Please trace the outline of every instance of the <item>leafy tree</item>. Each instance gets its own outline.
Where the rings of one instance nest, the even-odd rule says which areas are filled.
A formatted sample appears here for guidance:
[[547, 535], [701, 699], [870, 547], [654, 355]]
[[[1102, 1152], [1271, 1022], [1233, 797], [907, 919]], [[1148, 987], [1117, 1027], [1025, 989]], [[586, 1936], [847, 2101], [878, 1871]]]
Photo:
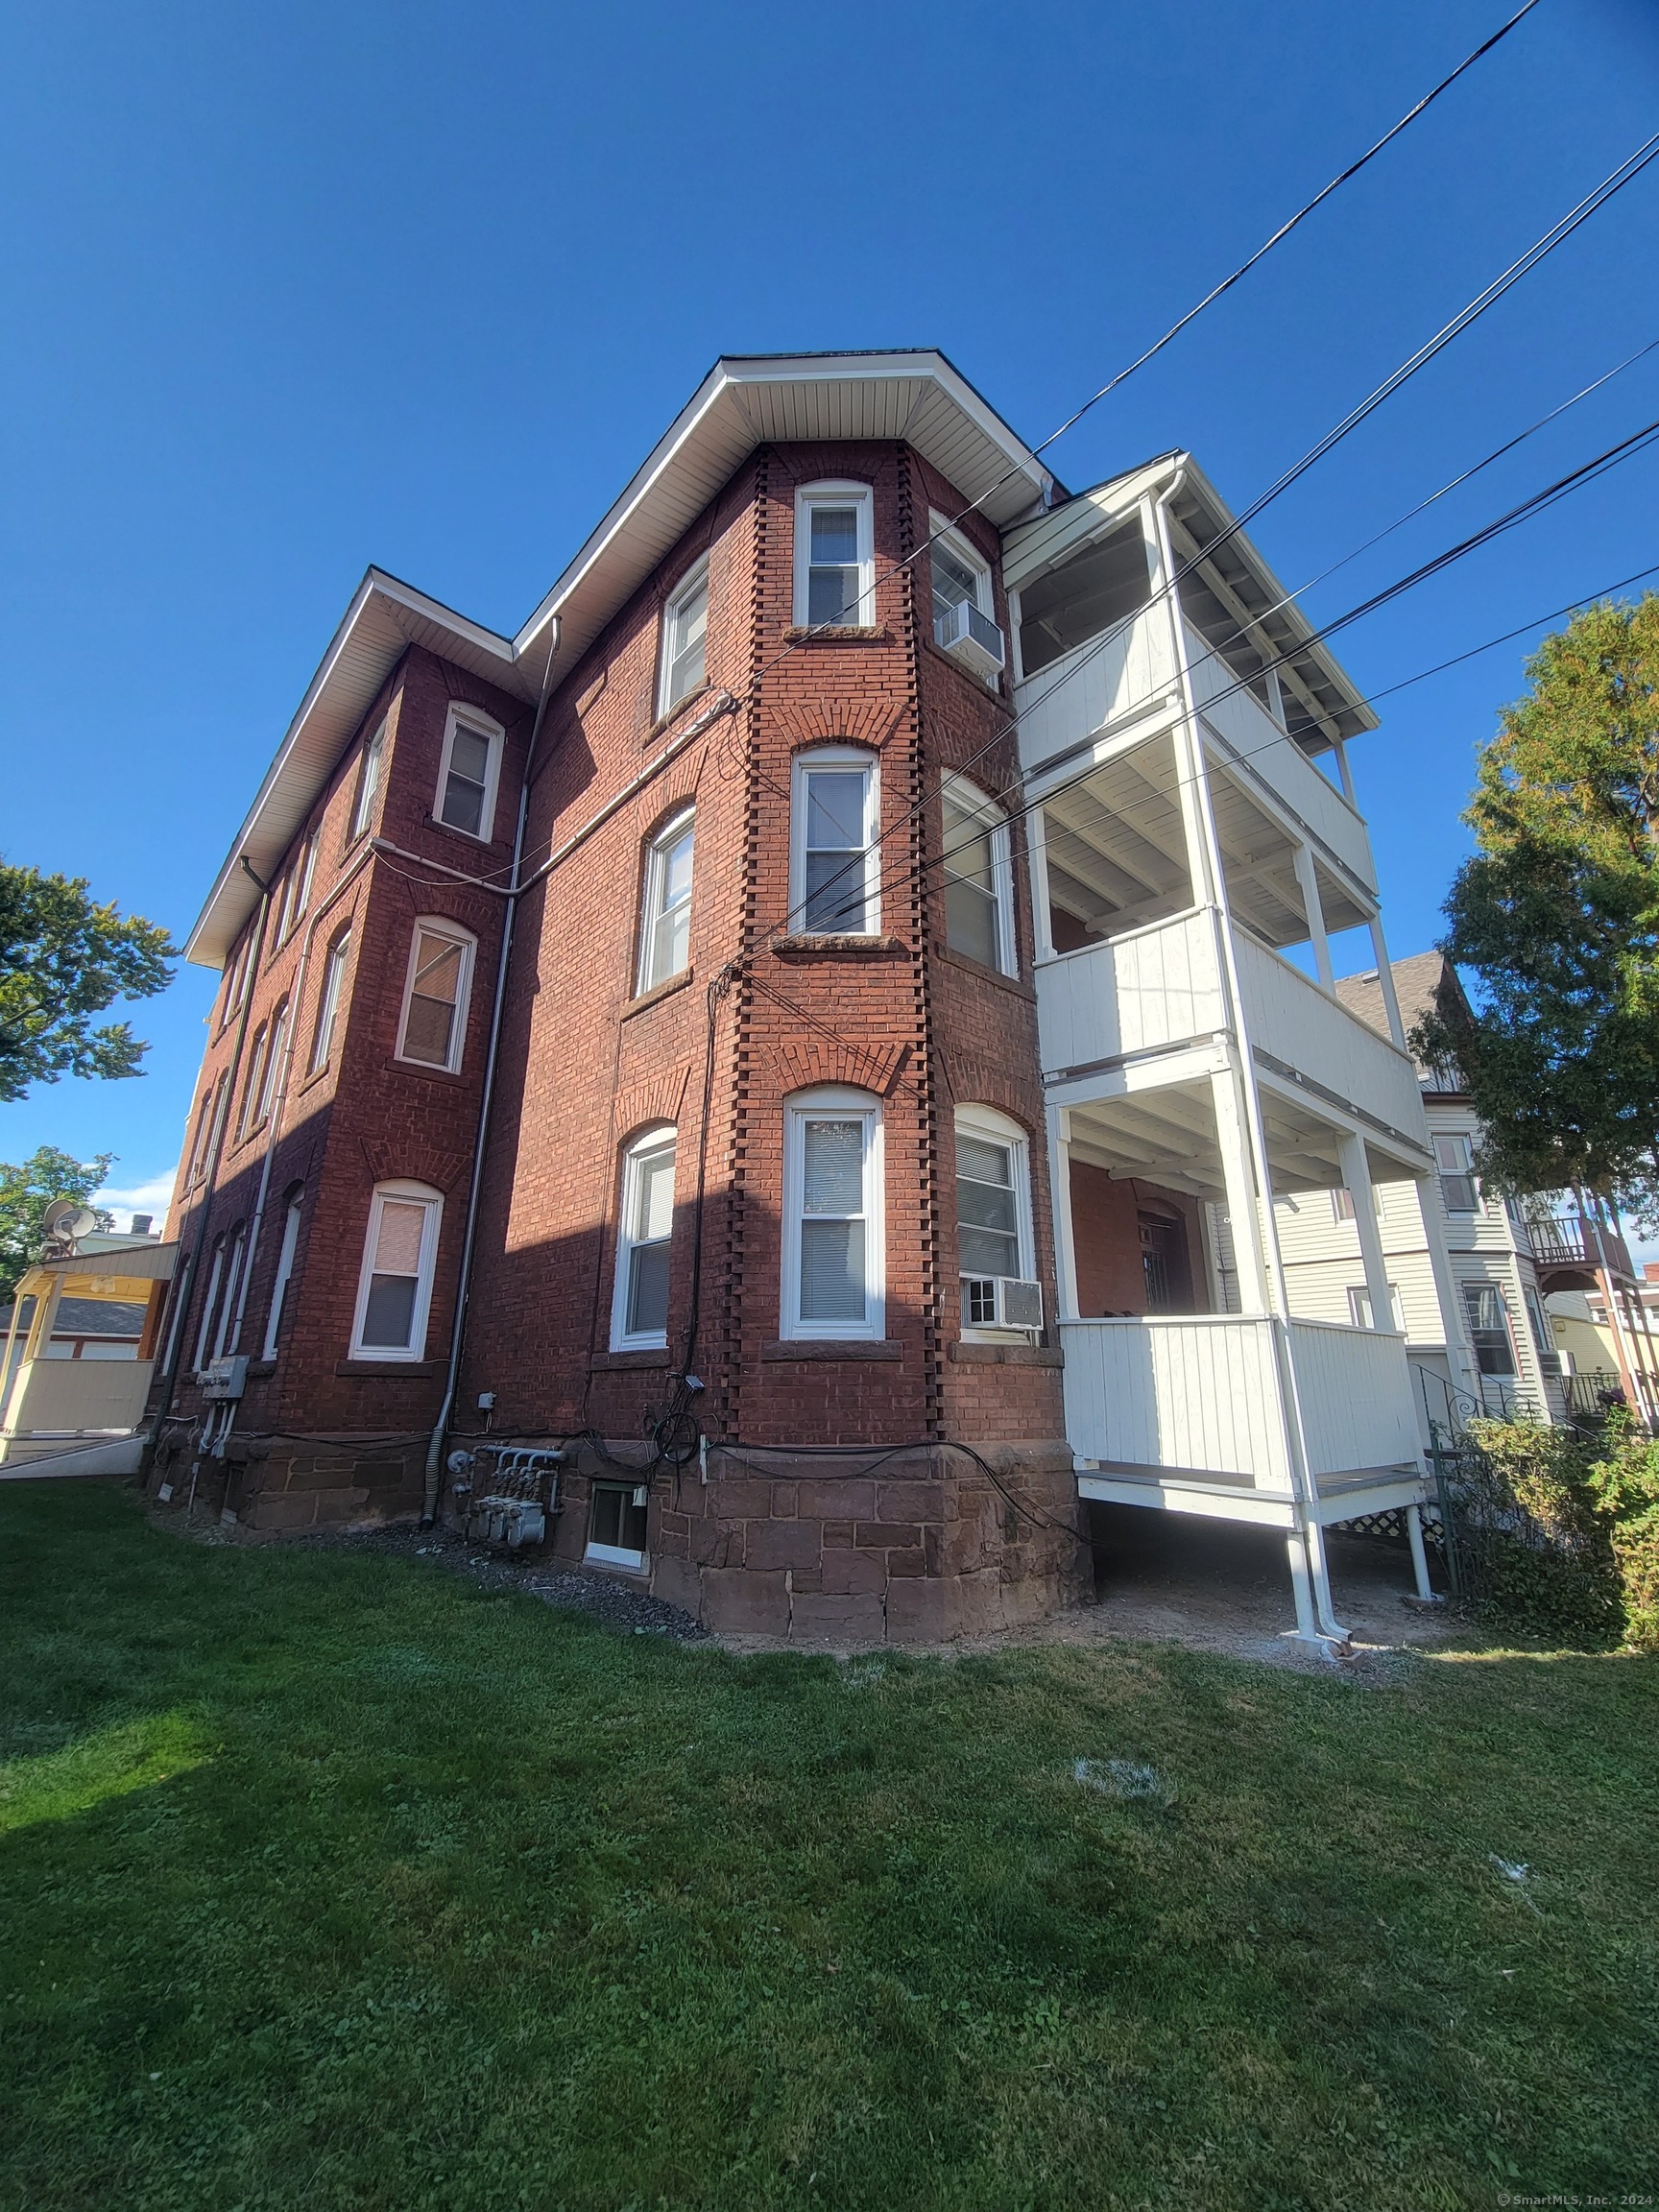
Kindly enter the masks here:
[[[104, 1184], [115, 1155], [104, 1154], [85, 1164], [56, 1148], [42, 1145], [22, 1165], [0, 1164], [0, 1298], [10, 1299], [23, 1271], [41, 1256], [45, 1240], [41, 1224], [47, 1206], [58, 1198], [72, 1197], [84, 1203]], [[113, 1215], [95, 1208], [101, 1229], [113, 1229]]]
[[137, 1073], [148, 1044], [134, 1038], [126, 1021], [94, 1028], [90, 1020], [119, 998], [137, 1000], [164, 990], [173, 975], [165, 962], [178, 955], [164, 929], [139, 917], [121, 918], [112, 904], [99, 904], [89, 897], [87, 881], [0, 863], [0, 1101], [17, 1100], [35, 1082], [56, 1082], [64, 1074], [118, 1078]]
[[1480, 979], [1478, 1009], [1450, 1004], [1421, 1022], [1413, 1041], [1420, 1053], [1458, 1063], [1485, 1128], [1479, 1166], [1497, 1186], [1514, 1192], [1581, 1186], [1613, 1193], [1647, 1226], [1659, 1220], [1659, 592], [1632, 604], [1600, 603], [1545, 640], [1527, 665], [1529, 694], [1504, 710], [1497, 734], [1479, 753], [1477, 788], [1466, 819], [1479, 850], [1459, 870], [1445, 909], [1451, 926], [1442, 950]]

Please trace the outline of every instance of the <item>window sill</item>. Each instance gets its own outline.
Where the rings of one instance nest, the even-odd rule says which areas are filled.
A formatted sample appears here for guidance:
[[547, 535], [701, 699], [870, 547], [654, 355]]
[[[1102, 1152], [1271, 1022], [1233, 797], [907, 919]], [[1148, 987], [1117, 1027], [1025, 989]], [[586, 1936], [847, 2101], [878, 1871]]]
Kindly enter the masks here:
[[951, 1360], [965, 1364], [993, 1364], [1036, 1367], [1058, 1368], [1064, 1366], [1064, 1354], [1062, 1348], [1013, 1342], [964, 1338], [948, 1345], [948, 1356]]
[[427, 811], [421, 816], [422, 826], [445, 836], [458, 839], [469, 846], [487, 852], [505, 845], [507, 841], [493, 834], [487, 838], [445, 822]]
[[295, 1094], [296, 1097], [302, 1096], [328, 1077], [333, 1070], [332, 1056], [323, 1067], [309, 1071], [301, 1082]]
[[624, 1552], [619, 1548], [590, 1545], [585, 1551], [583, 1562], [585, 1567], [610, 1575], [648, 1581], [650, 1572], [648, 1554]]
[[648, 745], [667, 733], [680, 718], [700, 702], [707, 701], [714, 687], [711, 684], [706, 681], [666, 710], [661, 712], [648, 725], [641, 737], [641, 745]]
[[348, 1358], [337, 1363], [334, 1372], [339, 1378], [429, 1379], [440, 1375], [444, 1370], [444, 1363], [437, 1360], [422, 1359], [416, 1361]]
[[764, 1362], [799, 1362], [830, 1363], [845, 1361], [870, 1361], [900, 1362], [902, 1358], [902, 1345], [898, 1339], [803, 1339], [773, 1340], [762, 1345], [760, 1356]]
[[671, 1365], [668, 1348], [647, 1347], [593, 1354], [590, 1363], [594, 1371], [665, 1370]]
[[689, 965], [684, 969], [628, 1001], [621, 1010], [620, 1020], [625, 1021], [648, 1009], [688, 986], [694, 978], [694, 969]]
[[771, 940], [770, 950], [780, 957], [796, 960], [854, 957], [879, 958], [906, 954], [908, 950], [902, 940], [891, 936], [860, 933], [821, 933], [792, 932]]
[[819, 627], [804, 625], [792, 625], [784, 631], [784, 642], [792, 644], [806, 643], [831, 645], [891, 642], [892, 634], [884, 625], [866, 626], [841, 625]]
[[392, 1055], [382, 1063], [387, 1070], [436, 1081], [447, 1085], [460, 1085], [469, 1081], [464, 1070], [451, 1070]]
[[247, 1370], [247, 1381], [268, 1378], [275, 1374], [277, 1361], [274, 1357], [251, 1360]]
[[978, 978], [993, 983], [1034, 1004], [1036, 994], [1033, 987], [1018, 975], [1010, 975], [941, 943], [935, 946], [936, 956], [946, 963]]

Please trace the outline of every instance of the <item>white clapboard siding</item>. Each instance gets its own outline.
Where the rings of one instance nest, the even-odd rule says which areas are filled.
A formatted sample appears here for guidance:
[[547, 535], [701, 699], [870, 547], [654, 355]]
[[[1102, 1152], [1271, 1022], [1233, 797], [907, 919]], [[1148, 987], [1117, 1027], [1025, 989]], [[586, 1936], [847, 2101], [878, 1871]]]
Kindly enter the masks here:
[[1366, 824], [1342, 794], [1281, 730], [1247, 688], [1233, 688], [1238, 680], [1190, 627], [1186, 634], [1194, 700], [1203, 715], [1232, 748], [1246, 784], [1252, 774], [1263, 781], [1299, 820], [1374, 893], [1378, 885]]
[[1139, 615], [1124, 631], [1091, 639], [1015, 687], [1022, 762], [1028, 774], [1053, 756], [1095, 733], [1138, 706], [1172, 691], [1176, 679], [1169, 624], [1160, 608]]
[[1238, 929], [1233, 935], [1250, 1045], [1319, 1082], [1339, 1098], [1359, 1107], [1428, 1150], [1427, 1129], [1417, 1076], [1408, 1059], [1286, 960]]
[[1291, 1481], [1279, 1400], [1270, 1321], [1250, 1318], [1151, 1316], [1142, 1318], [1064, 1321], [1059, 1325], [1066, 1358], [1064, 1379], [1068, 1437], [1076, 1455], [1099, 1462], [1247, 1477], [1255, 1486], [1285, 1491]]
[[1416, 1465], [1418, 1456], [1417, 1428], [1405, 1340], [1392, 1334], [1294, 1319], [1288, 1327], [1310, 1471], [1316, 1479], [1382, 1466]]
[[1042, 1065], [1048, 1071], [1086, 1067], [1131, 1053], [1211, 1034], [1225, 1025], [1214, 929], [1209, 913], [1198, 912], [1137, 930], [1103, 945], [1061, 956], [1039, 966], [1036, 974]]

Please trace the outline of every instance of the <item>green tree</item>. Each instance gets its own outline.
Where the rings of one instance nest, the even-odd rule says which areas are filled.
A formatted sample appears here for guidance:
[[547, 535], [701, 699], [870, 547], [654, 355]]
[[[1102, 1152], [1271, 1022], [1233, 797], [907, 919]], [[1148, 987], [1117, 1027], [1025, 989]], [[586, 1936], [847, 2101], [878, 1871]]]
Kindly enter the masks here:
[[1647, 1225], [1659, 1220], [1659, 592], [1632, 604], [1600, 603], [1545, 640], [1527, 664], [1528, 694], [1503, 711], [1497, 735], [1479, 753], [1477, 790], [1466, 815], [1478, 851], [1458, 871], [1445, 908], [1450, 926], [1442, 950], [1480, 980], [1475, 1011], [1450, 1007], [1421, 1022], [1413, 1041], [1419, 1052], [1459, 1064], [1485, 1129], [1479, 1165], [1494, 1184], [1512, 1192], [1582, 1186], [1613, 1193]]
[[135, 1038], [126, 1021], [94, 1028], [91, 1019], [118, 998], [136, 999], [155, 996], [172, 980], [167, 961], [178, 955], [164, 929], [139, 917], [122, 918], [112, 904], [99, 904], [89, 896], [87, 881], [0, 863], [0, 1102], [20, 1099], [34, 1082], [55, 1082], [66, 1074], [118, 1078], [137, 1073], [148, 1044]]
[[[47, 1206], [58, 1198], [71, 1197], [85, 1203], [104, 1183], [115, 1155], [104, 1154], [85, 1164], [52, 1146], [41, 1146], [22, 1165], [0, 1164], [0, 1298], [11, 1299], [21, 1275], [41, 1254], [45, 1241], [41, 1224]], [[95, 1208], [102, 1229], [113, 1229], [113, 1215]]]

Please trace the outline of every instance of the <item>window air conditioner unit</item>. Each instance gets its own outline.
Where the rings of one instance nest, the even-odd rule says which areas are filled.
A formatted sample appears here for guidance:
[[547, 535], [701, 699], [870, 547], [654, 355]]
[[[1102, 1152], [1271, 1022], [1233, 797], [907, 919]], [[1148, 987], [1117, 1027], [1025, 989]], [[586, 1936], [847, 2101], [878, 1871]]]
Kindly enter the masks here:
[[936, 619], [934, 626], [935, 642], [983, 681], [994, 684], [1005, 665], [1004, 637], [998, 625], [966, 600]]
[[239, 1400], [244, 1394], [249, 1358], [246, 1355], [217, 1357], [202, 1373], [200, 1381], [204, 1400], [217, 1402]]
[[1002, 1328], [1038, 1334], [1043, 1329], [1043, 1296], [1041, 1283], [1010, 1278], [964, 1278], [964, 1320], [971, 1326]]

